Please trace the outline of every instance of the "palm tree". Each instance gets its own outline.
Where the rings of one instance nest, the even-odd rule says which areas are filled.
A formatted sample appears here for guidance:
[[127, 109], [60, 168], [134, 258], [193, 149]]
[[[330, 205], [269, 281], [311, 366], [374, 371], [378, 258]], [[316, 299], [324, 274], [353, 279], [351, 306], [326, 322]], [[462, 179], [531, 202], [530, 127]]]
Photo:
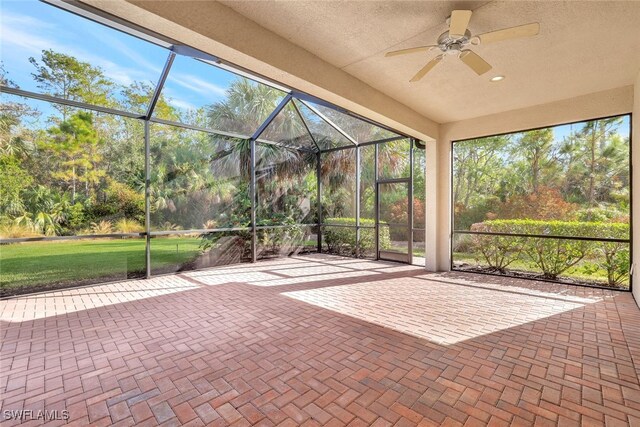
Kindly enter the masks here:
[[71, 207], [68, 196], [55, 193], [49, 188], [41, 185], [39, 185], [34, 188], [26, 192], [24, 199], [25, 201], [25, 211], [13, 220], [16, 224], [27, 227], [40, 234], [49, 235], [56, 235], [61, 229], [61, 224], [67, 220], [69, 211]]
[[[225, 99], [211, 106], [208, 115], [211, 128], [250, 135], [258, 128], [277, 106], [284, 95], [282, 91], [240, 78], [229, 86]], [[277, 181], [279, 188], [272, 197], [280, 196], [300, 183], [302, 177], [314, 170], [316, 158], [314, 153], [281, 146], [262, 144], [258, 141], [256, 148], [256, 183], [258, 192], [264, 191], [265, 185]], [[302, 122], [292, 104], [288, 104], [274, 119], [260, 137], [292, 147], [313, 147], [313, 142], [308, 136], [305, 124], [310, 128], [317, 143], [322, 147], [333, 147], [345, 142], [336, 140], [343, 137], [306, 107], [298, 105], [306, 123]], [[212, 136], [211, 140], [217, 149], [209, 160], [217, 175], [240, 177], [240, 182], [250, 182], [251, 145], [250, 140]], [[322, 155], [321, 172], [323, 182], [328, 194], [347, 187], [355, 181], [355, 153], [351, 148]], [[322, 113], [358, 141], [371, 141], [391, 136], [390, 132], [345, 114], [320, 106]], [[380, 152], [380, 162], [385, 164], [395, 174], [408, 166], [408, 144], [405, 140], [387, 144]], [[268, 204], [274, 200], [265, 200]]]
[[[225, 99], [211, 106], [209, 110], [210, 126], [215, 129], [243, 134], [252, 135], [276, 108], [285, 94], [281, 91], [271, 87], [253, 82], [244, 78], [239, 78], [233, 82], [227, 90]], [[243, 180], [249, 181], [250, 177], [251, 145], [248, 139], [228, 138], [213, 135], [212, 140], [217, 148], [210, 161], [224, 173], [238, 173]], [[299, 150], [287, 150], [286, 148], [272, 147], [265, 144], [260, 146], [256, 154], [257, 162], [270, 165], [279, 160], [286, 160], [289, 164], [294, 160], [304, 160], [304, 156], [298, 154]], [[292, 109], [287, 106], [274, 120], [268, 128], [265, 133], [276, 134], [285, 139], [287, 135], [296, 135], [302, 132], [298, 122], [293, 120]]]
[[[277, 146], [256, 142], [256, 184], [258, 194], [264, 194], [266, 186], [275, 180], [279, 183], [279, 194], [271, 194], [266, 203], [273, 203], [273, 198], [281, 195], [300, 182], [301, 178], [311, 171], [315, 161], [314, 153], [298, 150], [291, 147], [302, 146], [306, 130], [291, 105], [287, 105], [274, 119], [260, 137], [290, 146]], [[209, 112], [210, 126], [216, 129], [241, 133], [250, 135], [256, 131], [282, 100], [284, 94], [276, 89], [241, 78], [232, 83], [228, 89], [226, 99], [211, 106]], [[217, 149], [210, 158], [210, 166], [217, 176], [238, 177], [238, 185], [249, 183], [251, 178], [251, 142], [247, 139], [229, 138], [221, 136], [212, 136], [211, 141]], [[248, 205], [237, 198], [233, 201], [239, 205]], [[237, 197], [245, 198], [249, 196], [244, 192]]]
[[0, 155], [13, 156], [22, 159], [27, 157], [35, 150], [34, 137], [34, 132], [27, 129], [23, 126], [23, 121], [29, 118], [36, 119], [39, 115], [38, 111], [25, 104], [13, 102], [2, 102], [0, 105]]

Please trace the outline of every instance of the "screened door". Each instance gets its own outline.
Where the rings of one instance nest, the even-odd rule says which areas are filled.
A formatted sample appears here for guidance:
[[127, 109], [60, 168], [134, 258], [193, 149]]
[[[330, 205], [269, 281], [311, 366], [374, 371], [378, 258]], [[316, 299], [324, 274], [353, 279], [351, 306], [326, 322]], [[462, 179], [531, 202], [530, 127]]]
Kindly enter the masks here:
[[379, 259], [411, 263], [411, 245], [412, 237], [411, 233], [410, 188], [410, 179], [393, 179], [395, 180], [378, 181], [377, 186], [378, 213], [377, 217], [378, 225], [377, 246]]

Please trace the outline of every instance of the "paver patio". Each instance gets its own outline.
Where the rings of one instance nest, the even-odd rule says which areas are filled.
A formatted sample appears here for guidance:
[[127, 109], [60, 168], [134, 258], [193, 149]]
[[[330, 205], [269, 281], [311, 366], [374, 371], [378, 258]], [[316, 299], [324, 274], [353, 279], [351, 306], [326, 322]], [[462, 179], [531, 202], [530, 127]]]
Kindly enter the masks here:
[[68, 410], [72, 425], [208, 425], [486, 425], [640, 425], [640, 313], [630, 293], [459, 273], [428, 274], [420, 267], [319, 255], [283, 259], [48, 293], [0, 301], [1, 337], [0, 405], [3, 411], [25, 409]]

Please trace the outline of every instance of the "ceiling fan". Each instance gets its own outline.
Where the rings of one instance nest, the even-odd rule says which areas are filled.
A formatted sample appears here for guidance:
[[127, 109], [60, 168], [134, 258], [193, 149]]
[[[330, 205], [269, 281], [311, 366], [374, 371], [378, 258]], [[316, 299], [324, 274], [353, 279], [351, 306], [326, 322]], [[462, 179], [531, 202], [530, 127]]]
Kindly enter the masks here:
[[540, 26], [537, 22], [499, 30], [473, 36], [467, 28], [472, 14], [471, 10], [453, 10], [449, 22], [449, 30], [438, 36], [437, 45], [422, 46], [388, 52], [384, 56], [388, 57], [419, 52], [429, 52], [435, 49], [440, 49], [441, 53], [426, 64], [409, 82], [415, 82], [420, 80], [448, 55], [455, 55], [478, 75], [482, 75], [493, 67], [468, 47], [483, 44], [487, 44], [512, 39], [538, 35]]

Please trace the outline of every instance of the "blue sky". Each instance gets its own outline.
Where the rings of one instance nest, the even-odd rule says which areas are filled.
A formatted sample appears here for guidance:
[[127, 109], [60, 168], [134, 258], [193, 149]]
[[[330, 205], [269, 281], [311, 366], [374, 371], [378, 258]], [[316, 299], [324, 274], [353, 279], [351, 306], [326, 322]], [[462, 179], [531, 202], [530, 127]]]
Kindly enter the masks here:
[[[136, 81], [144, 81], [156, 84], [167, 57], [168, 50], [38, 1], [34, 0], [2, 0], [0, 11], [0, 54], [8, 78], [26, 90], [40, 92], [32, 78], [34, 67], [28, 62], [29, 57], [40, 58], [42, 50], [49, 49], [68, 54], [102, 69], [107, 77], [124, 86]], [[236, 75], [190, 58], [180, 57], [175, 62], [164, 92], [174, 106], [185, 109], [211, 104], [224, 98], [225, 90]]]
[[[573, 131], [577, 131], [582, 127], [580, 123], [575, 124], [561, 125], [553, 128], [554, 134], [556, 140], [561, 140], [568, 136]], [[629, 138], [630, 134], [630, 125], [629, 116], [624, 116], [622, 122], [618, 128], [617, 132], [625, 138]]]

